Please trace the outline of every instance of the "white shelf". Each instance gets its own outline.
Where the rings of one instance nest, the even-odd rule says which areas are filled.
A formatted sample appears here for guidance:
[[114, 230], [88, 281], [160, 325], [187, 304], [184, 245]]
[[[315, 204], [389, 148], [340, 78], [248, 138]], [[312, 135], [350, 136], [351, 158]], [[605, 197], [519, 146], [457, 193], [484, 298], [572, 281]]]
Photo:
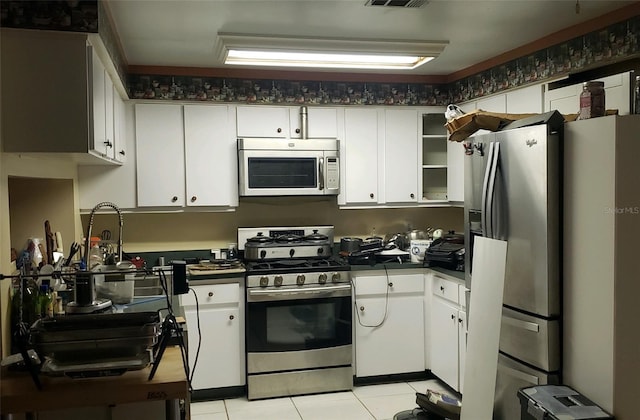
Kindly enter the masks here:
[[438, 140], [446, 140], [448, 139], [448, 135], [446, 134], [423, 134], [422, 137], [423, 139], [427, 140], [431, 139]]
[[430, 164], [421, 165], [423, 169], [446, 169], [448, 165], [444, 164], [440, 164], [434, 165]]

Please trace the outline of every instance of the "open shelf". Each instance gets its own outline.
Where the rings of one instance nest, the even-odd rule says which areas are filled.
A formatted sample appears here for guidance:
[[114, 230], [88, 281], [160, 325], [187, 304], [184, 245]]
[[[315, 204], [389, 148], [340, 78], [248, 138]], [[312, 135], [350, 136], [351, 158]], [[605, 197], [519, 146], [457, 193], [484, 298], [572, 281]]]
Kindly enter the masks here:
[[422, 178], [422, 201], [447, 201], [447, 183], [448, 139], [445, 125], [446, 119], [442, 113], [422, 114]]

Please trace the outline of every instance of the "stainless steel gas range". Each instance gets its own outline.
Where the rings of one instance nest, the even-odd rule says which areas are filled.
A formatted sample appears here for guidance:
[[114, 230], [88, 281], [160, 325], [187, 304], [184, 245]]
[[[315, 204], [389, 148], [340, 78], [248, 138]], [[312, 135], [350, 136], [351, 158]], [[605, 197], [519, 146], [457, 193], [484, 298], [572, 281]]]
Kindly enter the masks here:
[[315, 227], [283, 227], [239, 228], [238, 243], [246, 265], [246, 334], [248, 399], [256, 399], [352, 389], [353, 381], [352, 356], [352, 303], [349, 264], [333, 256], [333, 226], [319, 226]]

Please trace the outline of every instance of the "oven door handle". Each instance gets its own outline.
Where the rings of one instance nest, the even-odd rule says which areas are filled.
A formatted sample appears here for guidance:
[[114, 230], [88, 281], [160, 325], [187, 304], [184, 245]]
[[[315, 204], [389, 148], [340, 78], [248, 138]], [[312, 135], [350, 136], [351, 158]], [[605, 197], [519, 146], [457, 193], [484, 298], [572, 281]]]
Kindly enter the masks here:
[[315, 299], [320, 298], [342, 297], [351, 296], [351, 285], [348, 284], [334, 286], [320, 287], [292, 288], [282, 289], [262, 289], [248, 290], [247, 302], [286, 300]]

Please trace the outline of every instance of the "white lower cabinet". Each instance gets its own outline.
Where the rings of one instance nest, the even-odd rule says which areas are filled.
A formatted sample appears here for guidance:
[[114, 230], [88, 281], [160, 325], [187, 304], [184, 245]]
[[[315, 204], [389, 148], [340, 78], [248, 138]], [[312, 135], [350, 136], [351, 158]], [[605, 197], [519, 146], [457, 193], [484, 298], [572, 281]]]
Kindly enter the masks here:
[[432, 274], [432, 287], [433, 293], [431, 305], [430, 367], [433, 374], [455, 390], [462, 393], [462, 386], [464, 375], [464, 364], [466, 352], [466, 310], [459, 300], [460, 287], [465, 287], [455, 282], [444, 279]]
[[[188, 344], [189, 366], [193, 373], [192, 385], [194, 390], [201, 390], [234, 386], [241, 386], [245, 384], [244, 327], [244, 317], [243, 280], [239, 279], [237, 283], [202, 285], [191, 286], [194, 292], [181, 296], [181, 304], [183, 308], [188, 330]], [[198, 322], [200, 326], [201, 342], [197, 362], [196, 355], [198, 348]], [[196, 300], [192, 294], [196, 292], [199, 310], [196, 309]]]
[[418, 372], [425, 371], [424, 308], [424, 287], [425, 283], [423, 270], [405, 270], [390, 271], [386, 275], [385, 271], [352, 272], [354, 287], [354, 317], [355, 377], [363, 377]]

